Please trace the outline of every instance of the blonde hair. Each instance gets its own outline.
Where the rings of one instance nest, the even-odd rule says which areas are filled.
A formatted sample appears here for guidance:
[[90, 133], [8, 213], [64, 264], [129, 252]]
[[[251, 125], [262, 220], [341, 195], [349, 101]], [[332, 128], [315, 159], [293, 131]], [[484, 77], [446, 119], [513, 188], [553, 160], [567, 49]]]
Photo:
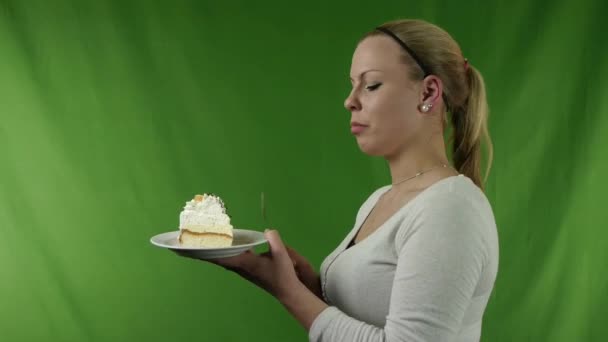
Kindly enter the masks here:
[[[389, 30], [406, 44], [424, 64], [428, 68], [430, 73], [440, 78], [443, 84], [443, 97], [447, 111], [451, 113], [452, 135], [450, 139], [452, 146], [452, 158], [455, 168], [461, 173], [472, 179], [483, 190], [491, 167], [493, 155], [493, 148], [487, 125], [489, 111], [486, 96], [485, 84], [481, 73], [465, 60], [458, 44], [446, 31], [437, 26], [422, 20], [404, 19], [385, 23], [379, 27]], [[404, 49], [403, 54], [403, 62], [410, 67], [410, 77], [414, 80], [424, 79], [424, 72], [412, 57]], [[481, 146], [482, 142], [486, 144], [487, 152], [487, 165], [485, 175], [482, 181], [481, 170]], [[386, 34], [377, 30], [367, 33], [363, 38]]]

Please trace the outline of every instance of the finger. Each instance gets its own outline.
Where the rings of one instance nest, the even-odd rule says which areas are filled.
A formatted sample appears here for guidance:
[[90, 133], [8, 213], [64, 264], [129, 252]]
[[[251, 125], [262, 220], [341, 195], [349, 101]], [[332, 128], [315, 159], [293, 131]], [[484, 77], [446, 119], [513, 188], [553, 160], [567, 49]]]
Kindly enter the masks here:
[[294, 267], [296, 267], [298, 263], [298, 259], [299, 255], [290, 247], [286, 245], [286, 249], [289, 256], [292, 261]]
[[275, 257], [289, 257], [287, 250], [277, 230], [265, 230], [264, 234], [270, 245], [270, 250], [271, 254]]
[[213, 259], [207, 260], [210, 262], [231, 270], [246, 269], [251, 262], [257, 257], [251, 250], [247, 250], [242, 254], [230, 257]]
[[301, 257], [294, 249], [289, 246], [285, 245], [287, 252], [291, 258], [295, 260], [299, 260]]
[[291, 257], [295, 257], [297, 254], [294, 249], [289, 246], [285, 245], [287, 251], [290, 256]]
[[297, 263], [295, 258], [290, 257], [285, 245], [282, 240], [277, 230], [266, 230], [264, 234], [270, 245], [270, 250], [272, 257], [282, 261], [280, 263], [288, 263], [295, 267]]

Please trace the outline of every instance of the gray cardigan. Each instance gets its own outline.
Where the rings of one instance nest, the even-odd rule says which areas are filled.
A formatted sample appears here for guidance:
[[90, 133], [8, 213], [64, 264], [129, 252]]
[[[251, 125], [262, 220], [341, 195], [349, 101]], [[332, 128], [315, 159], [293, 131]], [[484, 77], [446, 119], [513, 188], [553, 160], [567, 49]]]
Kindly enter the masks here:
[[386, 186], [373, 193], [359, 210], [353, 229], [322, 264], [320, 273], [323, 295], [329, 306], [314, 321], [309, 332], [310, 342], [397, 342], [479, 341], [483, 314], [493, 288], [498, 268], [498, 241], [496, 225], [492, 209], [484, 193], [467, 177], [459, 175], [443, 179], [433, 184], [411, 200], [369, 236], [357, 244], [348, 247], [379, 198], [391, 186]]

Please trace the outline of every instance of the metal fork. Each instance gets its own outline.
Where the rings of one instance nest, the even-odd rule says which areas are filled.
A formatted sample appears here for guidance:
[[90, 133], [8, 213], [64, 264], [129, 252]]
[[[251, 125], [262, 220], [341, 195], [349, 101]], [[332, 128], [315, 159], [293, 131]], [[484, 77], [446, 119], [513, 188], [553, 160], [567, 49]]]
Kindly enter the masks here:
[[268, 223], [266, 215], [265, 198], [263, 190], [261, 193], [261, 211], [263, 220], [265, 225], [268, 226]]

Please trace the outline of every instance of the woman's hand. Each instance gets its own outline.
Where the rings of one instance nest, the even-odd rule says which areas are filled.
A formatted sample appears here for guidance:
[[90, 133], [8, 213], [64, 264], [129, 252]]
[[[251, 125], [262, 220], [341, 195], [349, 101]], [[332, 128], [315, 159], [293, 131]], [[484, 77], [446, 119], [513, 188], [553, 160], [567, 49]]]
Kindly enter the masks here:
[[320, 299], [320, 284], [316, 274], [308, 261], [293, 250], [286, 247], [282, 241], [279, 234], [276, 230], [267, 230], [264, 234], [270, 245], [270, 251], [259, 255], [249, 251], [234, 257], [211, 260], [211, 262], [233, 271], [252, 282], [276, 297], [308, 332], [317, 316], [329, 306]]
[[302, 284], [298, 278], [294, 266], [296, 266], [290, 257], [287, 249], [276, 230], [267, 230], [264, 234], [269, 243], [270, 251], [257, 255], [250, 250], [237, 256], [226, 258], [215, 259], [209, 261], [235, 272], [268, 292], [281, 301], [286, 298], [290, 290], [296, 288]]
[[309, 290], [315, 294], [318, 298], [323, 299], [321, 289], [320, 278], [318, 274], [307, 260], [290, 247], [286, 245], [287, 251], [294, 265], [295, 271], [299, 279]]

